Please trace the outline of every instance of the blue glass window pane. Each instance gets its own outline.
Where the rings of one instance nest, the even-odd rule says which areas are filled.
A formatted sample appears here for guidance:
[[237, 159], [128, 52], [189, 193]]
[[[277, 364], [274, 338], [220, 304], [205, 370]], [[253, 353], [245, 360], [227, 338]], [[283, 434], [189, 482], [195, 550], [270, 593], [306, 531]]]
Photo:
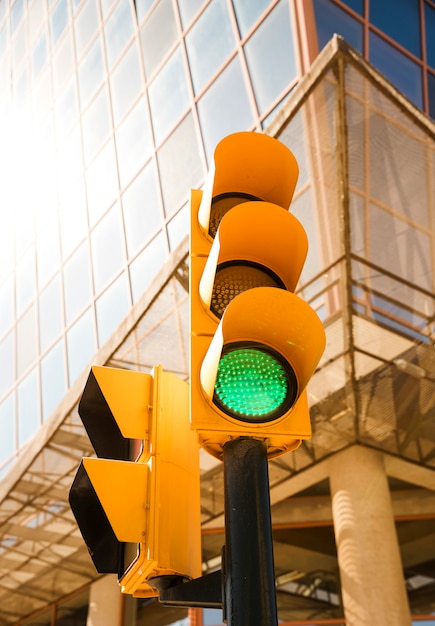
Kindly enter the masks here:
[[133, 302], [137, 302], [140, 297], [160, 270], [167, 256], [167, 252], [165, 239], [163, 233], [160, 233], [145, 249], [135, 260], [130, 267], [130, 274]]
[[362, 16], [364, 16], [364, 0], [342, 0], [342, 2], [357, 13]]
[[[207, 157], [211, 163], [216, 143], [225, 136], [234, 132], [250, 129], [254, 123], [254, 118], [239, 58], [236, 57], [202, 97], [198, 104], [198, 111]], [[233, 95], [229, 100], [228, 94]]]
[[14, 335], [11, 331], [0, 343], [0, 397], [2, 397], [10, 388], [13, 384], [15, 379], [14, 372], [14, 343], [13, 341]]
[[272, 0], [251, 0], [247, 3], [246, 0], [233, 0], [234, 10], [236, 14], [240, 34], [243, 38], [254, 25], [265, 10], [270, 4]]
[[98, 341], [99, 347], [103, 344], [117, 328], [127, 314], [129, 310], [130, 305], [128, 293], [127, 279], [124, 272], [107, 290], [96, 302], [97, 325]]
[[0, 441], [0, 465], [10, 457], [15, 451], [15, 425], [13, 399], [12, 393], [0, 404], [0, 430], [1, 434]]
[[96, 347], [95, 344], [93, 314], [90, 308], [74, 325], [67, 334], [67, 350], [69, 381], [70, 387], [82, 372], [94, 356]]
[[403, 93], [418, 107], [422, 109], [422, 72], [421, 68], [407, 57], [374, 33], [370, 33], [370, 62], [381, 72]]
[[17, 369], [19, 378], [36, 359], [37, 351], [37, 331], [36, 322], [35, 305], [32, 305], [29, 309], [18, 322], [16, 334], [17, 348]]
[[178, 4], [181, 17], [182, 25], [185, 30], [190, 24], [192, 20], [198, 12], [205, 2], [205, 0], [178, 0]]
[[87, 241], [79, 248], [64, 267], [65, 312], [67, 324], [70, 324], [89, 302], [91, 295], [90, 272], [90, 261]]
[[60, 280], [58, 275], [44, 291], [40, 296], [39, 301], [39, 315], [40, 337], [40, 343], [41, 351], [44, 351], [57, 337], [61, 332], [63, 327], [61, 293]]
[[329, 0], [314, 0], [315, 17], [318, 40], [319, 50], [322, 49], [335, 33], [344, 37], [345, 40], [362, 54], [363, 52], [363, 27], [358, 21]]
[[17, 397], [18, 403], [18, 446], [20, 447], [25, 443], [38, 431], [40, 424], [39, 412], [38, 385], [36, 369], [33, 369], [18, 387], [18, 393]]
[[435, 75], [427, 71], [428, 86], [429, 108], [429, 115], [433, 118], [435, 118]]
[[120, 216], [119, 206], [117, 203], [101, 221], [91, 234], [92, 262], [95, 292], [98, 293], [114, 276], [121, 268], [124, 260], [122, 231], [122, 226]]
[[83, 134], [83, 140], [85, 159], [86, 165], [90, 162], [108, 138], [111, 130], [111, 124], [109, 116], [107, 92], [104, 87], [98, 95], [86, 113], [82, 116]]
[[92, 39], [98, 28], [98, 20], [96, 0], [86, 0], [85, 4], [76, 18], [74, 26], [76, 49], [77, 58], [79, 58], [84, 50]]
[[154, 71], [176, 40], [178, 32], [172, 0], [161, 0], [155, 7], [143, 27], [140, 34], [144, 65], [147, 78], [150, 79]]
[[287, 0], [282, 0], [280, 2], [249, 40], [245, 46], [245, 53], [260, 114], [264, 113], [297, 76], [296, 58], [292, 30], [290, 22], [290, 13]]
[[112, 107], [115, 126], [117, 125], [128, 109], [140, 93], [142, 86], [142, 79], [136, 45], [132, 45], [117, 67], [110, 79], [110, 85], [112, 100]]
[[150, 157], [152, 152], [153, 147], [148, 114], [145, 101], [141, 99], [116, 132], [116, 141], [118, 161], [118, 166], [120, 174], [121, 187], [125, 187], [134, 175]]
[[59, 0], [52, 13], [50, 17], [50, 26], [52, 45], [53, 49], [66, 27], [68, 23], [69, 16], [68, 15], [68, 5], [67, 0]]
[[372, 0], [370, 3], [369, 15], [369, 19], [371, 23], [408, 50], [420, 58], [421, 58], [420, 20], [419, 11], [419, 0], [382, 0], [382, 2]]
[[97, 39], [80, 64], [78, 69], [79, 91], [82, 111], [86, 106], [94, 94], [95, 94], [102, 82], [104, 77], [104, 71], [100, 38]]
[[200, 93], [204, 87], [225, 61], [235, 48], [235, 37], [230, 19], [226, 0], [217, 0], [210, 4], [192, 28], [186, 37], [186, 45], [194, 89], [196, 94]]
[[60, 93], [70, 74], [73, 66], [73, 53], [71, 37], [69, 33], [63, 40], [57, 49], [55, 54], [52, 58], [53, 77], [54, 89], [56, 96]]
[[42, 414], [43, 420], [47, 419], [62, 399], [66, 391], [65, 376], [65, 367], [63, 341], [59, 341], [44, 358], [41, 363], [42, 410]]
[[198, 137], [192, 114], [189, 114], [175, 130], [159, 150], [157, 156], [165, 214], [169, 216], [187, 201], [190, 188], [196, 188], [202, 182], [203, 174], [203, 167], [199, 152]]
[[425, 23], [426, 27], [425, 31], [426, 35], [426, 58], [428, 65], [435, 69], [435, 8], [426, 3], [425, 4]]
[[148, 91], [149, 95], [152, 120], [155, 133], [156, 143], [161, 143], [162, 139], [169, 133], [184, 112], [186, 112], [190, 100], [188, 84], [181, 52], [179, 46], [151, 84]]
[[133, 18], [129, 0], [120, 0], [115, 10], [109, 19], [105, 27], [104, 32], [108, 65], [110, 69], [118, 58], [133, 34]]
[[123, 195], [122, 200], [124, 215], [124, 222], [126, 234], [128, 257], [131, 258], [143, 246], [159, 227], [161, 223], [161, 209], [157, 189], [155, 172], [153, 163], [150, 163], [141, 173]]

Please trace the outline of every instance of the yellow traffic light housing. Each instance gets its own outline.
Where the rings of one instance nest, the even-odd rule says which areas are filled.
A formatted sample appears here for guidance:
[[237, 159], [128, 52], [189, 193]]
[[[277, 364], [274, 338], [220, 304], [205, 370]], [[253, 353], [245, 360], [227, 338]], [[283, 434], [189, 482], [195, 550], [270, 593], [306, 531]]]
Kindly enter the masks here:
[[237, 133], [222, 140], [216, 149], [214, 164], [203, 192], [192, 191], [191, 203], [191, 421], [202, 446], [220, 459], [224, 443], [238, 437], [252, 437], [266, 441], [269, 458], [293, 449], [312, 435], [305, 388], [324, 350], [325, 338], [322, 324], [310, 306], [293, 293], [306, 257], [308, 246], [306, 233], [299, 221], [288, 211], [298, 176], [298, 166], [293, 154], [282, 144], [270, 137], [255, 133]]
[[151, 374], [94, 366], [89, 376], [79, 407], [79, 412], [98, 457], [83, 459], [70, 491], [70, 504], [97, 570], [101, 573], [117, 573], [121, 590], [126, 593], [142, 597], [159, 595], [152, 587], [152, 578], [168, 575], [188, 579], [196, 577], [201, 573], [201, 559], [198, 444], [189, 424], [189, 396], [187, 383], [156, 366]]

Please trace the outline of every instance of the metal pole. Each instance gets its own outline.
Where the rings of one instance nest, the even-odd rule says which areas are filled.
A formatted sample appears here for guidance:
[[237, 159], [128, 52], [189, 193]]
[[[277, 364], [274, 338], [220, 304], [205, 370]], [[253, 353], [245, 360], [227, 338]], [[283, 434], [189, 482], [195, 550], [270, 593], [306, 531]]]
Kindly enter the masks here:
[[277, 626], [277, 616], [270, 503], [267, 455], [267, 449], [264, 442], [248, 438], [239, 438], [225, 444], [223, 450], [225, 502], [225, 552], [224, 569], [225, 609], [228, 626]]

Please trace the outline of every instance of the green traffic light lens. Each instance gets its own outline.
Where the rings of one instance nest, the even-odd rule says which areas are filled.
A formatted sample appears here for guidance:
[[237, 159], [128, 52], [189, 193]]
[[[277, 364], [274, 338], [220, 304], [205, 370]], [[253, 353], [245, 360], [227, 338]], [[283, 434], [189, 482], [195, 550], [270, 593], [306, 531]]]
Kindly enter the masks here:
[[291, 367], [280, 355], [260, 344], [246, 343], [241, 342], [233, 345], [222, 354], [219, 364], [215, 386], [214, 401], [225, 413], [243, 421], [260, 423], [275, 420], [284, 414], [293, 404], [297, 395], [297, 380]]

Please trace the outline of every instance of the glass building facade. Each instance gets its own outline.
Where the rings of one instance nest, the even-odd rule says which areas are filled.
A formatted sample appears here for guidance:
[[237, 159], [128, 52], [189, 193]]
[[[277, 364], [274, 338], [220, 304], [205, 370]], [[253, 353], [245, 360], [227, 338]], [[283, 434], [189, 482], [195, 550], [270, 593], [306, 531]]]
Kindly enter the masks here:
[[[66, 395], [135, 306], [188, 234], [188, 190], [202, 186], [218, 140], [238, 130], [261, 131], [272, 126], [323, 47], [337, 32], [425, 115], [435, 117], [435, 4], [430, 0], [207, 0], [0, 0], [0, 476], [9, 477], [21, 453], [55, 414]], [[383, 113], [376, 116], [370, 137], [363, 125], [366, 113], [355, 81], [351, 117], [361, 122], [360, 145], [368, 142], [368, 148], [351, 171], [350, 215], [352, 220], [351, 251], [361, 259], [353, 265], [352, 307], [359, 313], [424, 343], [432, 331], [433, 301], [425, 296], [433, 291], [434, 214], [421, 187], [420, 213], [414, 200], [403, 195], [388, 167], [374, 169], [368, 184], [361, 173], [378, 150], [376, 130], [383, 131]], [[309, 208], [312, 198], [308, 177], [300, 182], [293, 209], [307, 229], [312, 248], [303, 274], [304, 293], [325, 320], [341, 310], [333, 268], [326, 283], [309, 282], [325, 267], [334, 267], [341, 255], [333, 230], [321, 233]], [[402, 153], [421, 156], [423, 142], [414, 130], [405, 133], [409, 145], [401, 144]], [[332, 367], [323, 385], [342, 387], [343, 380]], [[283, 131], [281, 139], [298, 153], [297, 130], [288, 137]], [[302, 174], [311, 171], [305, 150], [299, 148]], [[306, 136], [308, 125], [296, 117], [293, 127]], [[409, 256], [398, 262], [404, 241], [409, 247]], [[328, 182], [328, 165], [321, 161], [322, 181]], [[387, 280], [397, 272], [407, 287]], [[357, 364], [364, 374], [372, 370], [362, 358]], [[47, 608], [47, 623], [53, 623], [54, 610]], [[379, 434], [367, 408], [367, 423]], [[332, 361], [345, 361], [342, 355], [330, 354]], [[377, 275], [370, 262], [386, 271]], [[392, 232], [394, 236], [388, 246], [382, 245]], [[392, 151], [397, 134], [390, 135]], [[327, 183], [323, 209], [327, 211]], [[381, 191], [388, 180], [388, 195]]]
[[[435, 104], [435, 10], [432, 2], [415, 0], [386, 3], [316, 1], [304, 3], [236, 0], [135, 2], [102, 0], [2, 1], [0, 5], [1, 162], [0, 295], [0, 424], [3, 435], [0, 452], [0, 466], [5, 468], [49, 416], [97, 350], [105, 342], [159, 270], [166, 258], [188, 232], [186, 203], [189, 188], [201, 186], [216, 143], [227, 134], [240, 130], [260, 130], [270, 121], [319, 50], [337, 31], [390, 79], [417, 106], [433, 115]], [[309, 47], [311, 59], [302, 51]]]

